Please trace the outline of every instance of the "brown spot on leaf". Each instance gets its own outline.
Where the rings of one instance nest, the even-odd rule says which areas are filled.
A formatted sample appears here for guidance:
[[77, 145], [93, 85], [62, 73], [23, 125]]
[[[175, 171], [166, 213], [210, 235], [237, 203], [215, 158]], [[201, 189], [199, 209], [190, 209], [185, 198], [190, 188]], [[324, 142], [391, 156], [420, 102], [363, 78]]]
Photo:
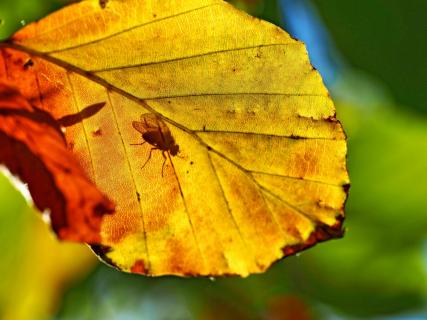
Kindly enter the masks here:
[[131, 268], [131, 272], [134, 273], [139, 274], [143, 274], [143, 275], [147, 274], [147, 269], [145, 268], [145, 264], [143, 260], [137, 260]]
[[337, 118], [336, 117], [336, 113], [333, 114], [335, 115], [330, 116], [325, 119], [324, 120], [328, 122], [334, 123], [338, 122]]
[[282, 249], [285, 256], [293, 255], [293, 254], [311, 247], [320, 242], [326, 241], [326, 240], [334, 238], [342, 238], [344, 235], [344, 231], [342, 225], [344, 218], [341, 216], [337, 217], [337, 221], [334, 225], [330, 226], [323, 224], [318, 224], [318, 225], [305, 242], [300, 244], [287, 246]]
[[350, 188], [350, 184], [346, 184], [344, 185], [343, 186], [344, 190], [347, 195], [348, 193]]
[[108, 253], [112, 251], [111, 247], [103, 245], [91, 245], [90, 247], [95, 254], [105, 263], [115, 268], [119, 269], [119, 268], [107, 255]]
[[192, 270], [191, 266], [187, 265], [185, 257], [186, 257], [186, 253], [185, 246], [176, 238], [171, 238], [167, 244], [168, 251], [170, 252], [169, 261], [168, 265], [172, 273], [183, 274], [192, 275], [188, 274], [188, 270]]
[[23, 66], [24, 68], [24, 70], [28, 70], [30, 67], [34, 66], [34, 63], [32, 59], [28, 59]]
[[110, 0], [99, 0], [99, 4], [102, 9], [105, 9], [107, 4], [109, 1]]
[[92, 134], [95, 138], [96, 137], [102, 136], [102, 131], [99, 127], [98, 129], [92, 132]]

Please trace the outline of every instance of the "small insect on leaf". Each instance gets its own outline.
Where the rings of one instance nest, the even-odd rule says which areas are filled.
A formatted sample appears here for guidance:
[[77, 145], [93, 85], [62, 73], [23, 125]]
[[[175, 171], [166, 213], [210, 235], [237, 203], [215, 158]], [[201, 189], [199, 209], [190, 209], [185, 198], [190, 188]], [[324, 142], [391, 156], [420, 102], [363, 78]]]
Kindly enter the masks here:
[[150, 113], [146, 113], [141, 115], [140, 121], [133, 121], [132, 124], [133, 128], [142, 134], [144, 142], [139, 144], [131, 144], [134, 145], [142, 145], [148, 143], [154, 148], [151, 148], [148, 159], [145, 162], [142, 167], [146, 167], [145, 166], [151, 158], [152, 150], [161, 150], [164, 161], [162, 167], [162, 177], [165, 163], [167, 159], [166, 153], [173, 156], [177, 155], [179, 151], [179, 147], [176, 143], [168, 127], [161, 118], [154, 114]]

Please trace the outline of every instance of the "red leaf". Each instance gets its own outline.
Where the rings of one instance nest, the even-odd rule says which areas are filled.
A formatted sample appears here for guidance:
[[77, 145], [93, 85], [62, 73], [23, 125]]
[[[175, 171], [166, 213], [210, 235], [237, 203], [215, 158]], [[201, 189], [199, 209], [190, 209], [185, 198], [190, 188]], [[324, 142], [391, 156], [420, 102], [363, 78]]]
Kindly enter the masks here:
[[64, 138], [59, 125], [48, 113], [30, 105], [17, 89], [10, 87], [7, 83], [0, 81], [0, 162], [9, 168], [12, 173], [18, 175], [20, 179], [27, 183], [36, 207], [42, 211], [49, 209], [52, 227], [61, 239], [84, 242], [95, 244], [101, 242], [100, 229], [103, 215], [114, 211], [114, 204], [91, 183], [74, 157], [67, 149]]

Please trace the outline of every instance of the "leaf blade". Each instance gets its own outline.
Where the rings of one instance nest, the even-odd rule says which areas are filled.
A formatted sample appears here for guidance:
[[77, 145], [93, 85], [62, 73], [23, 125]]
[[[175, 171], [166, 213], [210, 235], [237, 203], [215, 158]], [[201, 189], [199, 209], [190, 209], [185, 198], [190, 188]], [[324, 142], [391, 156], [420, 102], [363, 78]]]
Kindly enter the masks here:
[[[64, 110], [55, 110], [51, 102], [57, 99], [69, 104], [69, 109], [80, 112], [87, 106], [106, 101], [104, 109], [67, 131], [67, 140], [76, 145], [75, 151], [101, 189], [114, 198], [119, 205], [115, 214], [103, 219], [103, 256], [122, 270], [147, 274], [208, 275], [238, 274], [243, 276], [264, 270], [277, 259], [330, 237], [340, 236], [341, 220], [348, 182], [345, 134], [335, 116], [335, 109], [318, 73], [310, 65], [304, 45], [274, 26], [241, 13], [222, 1], [187, 1], [163, 4], [159, 1], [135, 1], [110, 2], [105, 10], [88, 1], [65, 9], [18, 33], [10, 46], [37, 57], [36, 77], [40, 83], [41, 97], [50, 91], [56, 78], [64, 90], [44, 99], [45, 108], [62, 117]], [[145, 113], [155, 113], [171, 133], [179, 149], [177, 157], [170, 154], [170, 146], [161, 141], [153, 148], [131, 124]], [[58, 18], [68, 13], [77, 12], [77, 20], [61, 26]], [[146, 10], [123, 20], [131, 5]], [[209, 23], [202, 27], [193, 22], [206, 17]], [[164, 9], [158, 19], [152, 13], [160, 8]], [[92, 28], [77, 28], [77, 21]]]

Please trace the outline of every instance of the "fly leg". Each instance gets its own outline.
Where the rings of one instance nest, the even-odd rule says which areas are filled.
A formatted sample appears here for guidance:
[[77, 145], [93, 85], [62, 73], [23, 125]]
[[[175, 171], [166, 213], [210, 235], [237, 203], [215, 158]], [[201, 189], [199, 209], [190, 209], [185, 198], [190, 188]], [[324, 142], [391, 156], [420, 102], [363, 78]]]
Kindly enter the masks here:
[[129, 145], [136, 146], [143, 145], [147, 142], [145, 141], [142, 143], [135, 144], [131, 144]]
[[164, 167], [167, 159], [166, 154], [165, 156], [166, 151], [164, 151], [163, 150], [162, 155], [164, 159], [162, 166], [162, 176], [163, 178]]
[[160, 150], [157, 148], [151, 148], [148, 159], [146, 160], [142, 167], [143, 169], [145, 166], [151, 158], [152, 152], [154, 150]]

